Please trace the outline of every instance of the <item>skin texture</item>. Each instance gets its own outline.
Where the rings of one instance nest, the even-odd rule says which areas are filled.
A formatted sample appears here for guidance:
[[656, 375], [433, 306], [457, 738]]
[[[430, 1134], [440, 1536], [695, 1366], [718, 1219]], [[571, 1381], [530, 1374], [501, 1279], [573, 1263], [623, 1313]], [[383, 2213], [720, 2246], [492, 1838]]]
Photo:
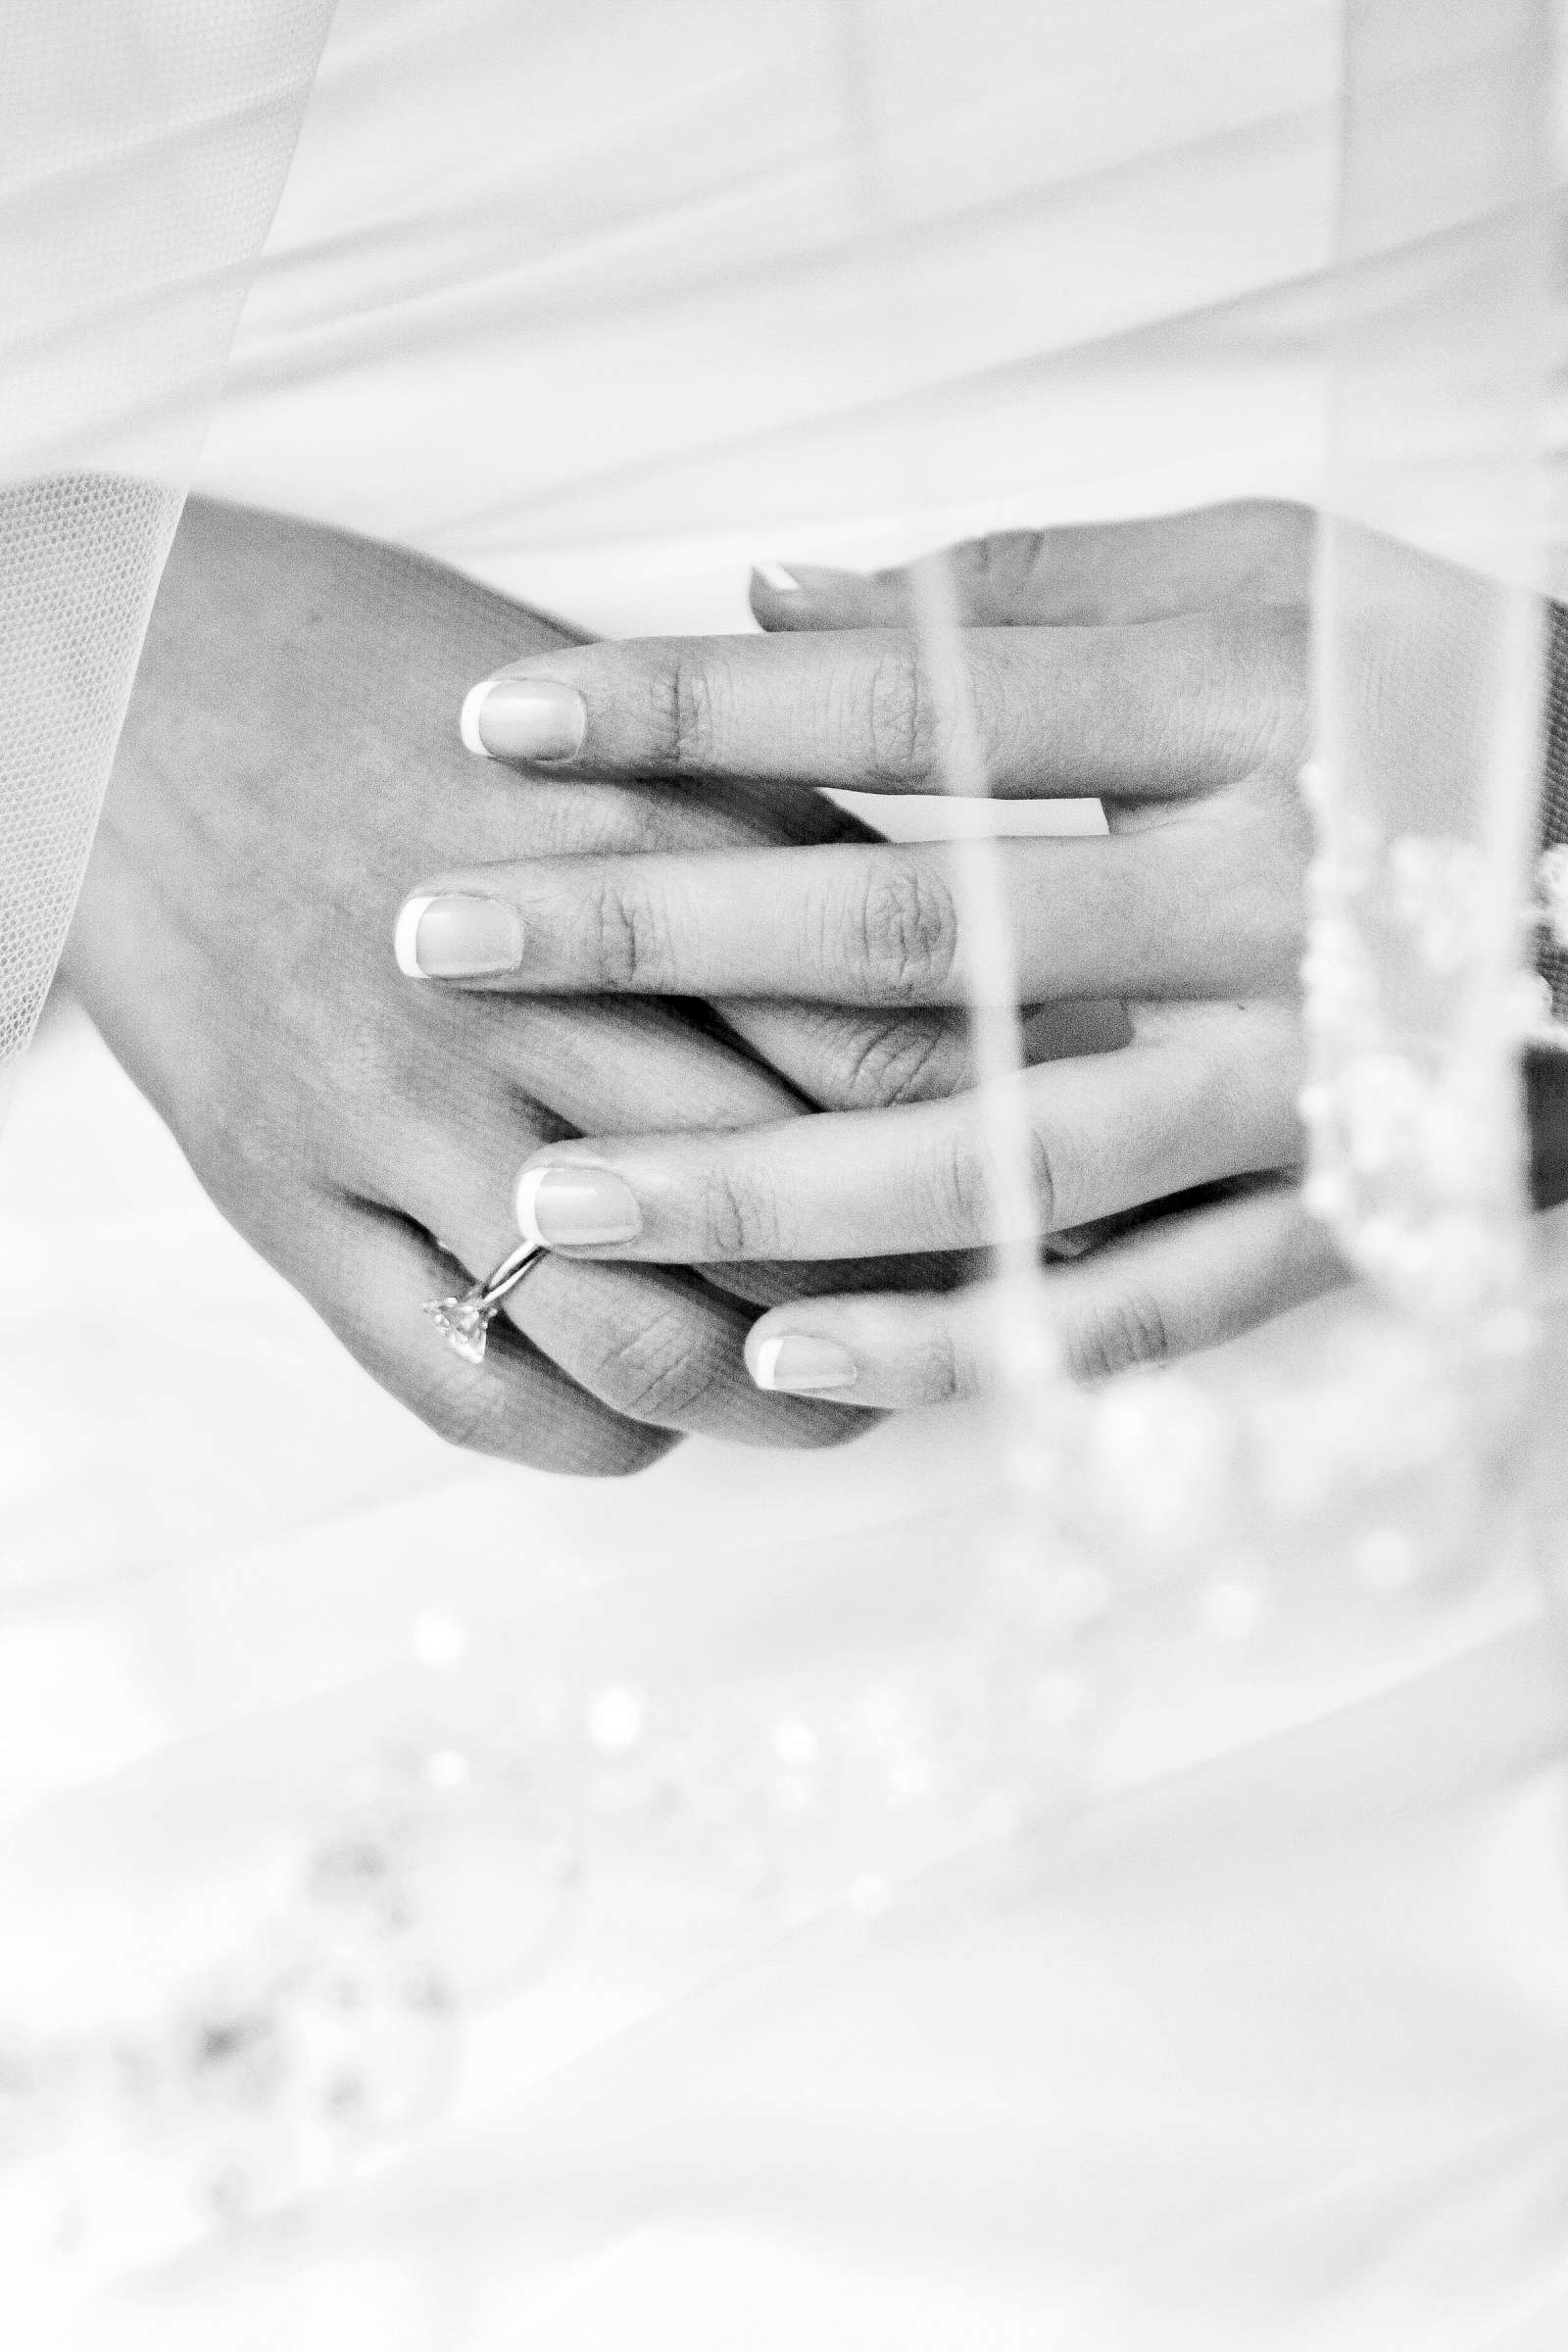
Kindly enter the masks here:
[[[1110, 838], [1004, 845], [999, 854], [1026, 996], [1127, 1000], [1127, 1043], [1028, 1072], [1018, 1087], [1030, 1144], [1033, 1234], [1096, 1224], [1187, 1189], [1242, 1178], [1245, 1198], [1158, 1224], [1050, 1280], [1069, 1357], [1093, 1373], [1216, 1339], [1335, 1280], [1339, 1262], [1294, 1195], [1301, 1044], [1297, 978], [1309, 827], [1295, 782], [1307, 741], [1306, 595], [1311, 520], [1297, 508], [1246, 506], [1097, 531], [1014, 534], [956, 551], [953, 560], [976, 724], [996, 794], [1101, 794]], [[524, 952], [516, 973], [484, 976], [474, 993], [587, 990], [824, 997], [844, 1008], [893, 1007], [951, 1024], [973, 958], [944, 852], [874, 844], [703, 858], [576, 858], [548, 868], [472, 864], [426, 875], [420, 894], [490, 894], [520, 915]], [[765, 637], [595, 646], [509, 664], [504, 675], [572, 688], [584, 706], [579, 743], [548, 770], [564, 779], [744, 779], [783, 806], [818, 783], [915, 793], [942, 789], [949, 720], [926, 686], [911, 631], [912, 580], [804, 572], [795, 594], [753, 584]], [[533, 1153], [522, 1173], [596, 1168], [619, 1179], [638, 1230], [590, 1253], [618, 1263], [848, 1257], [902, 1250], [968, 1251], [1007, 1235], [990, 1138], [975, 1096], [739, 1133], [598, 1138]], [[914, 1293], [782, 1305], [754, 1328], [749, 1358], [789, 1334], [836, 1340], [857, 1361], [835, 1401], [896, 1406], [986, 1386], [974, 1301]], [[524, 1189], [548, 1236], [547, 1190]]]
[[[600, 1000], [485, 1003], [406, 982], [389, 952], [393, 917], [410, 875], [463, 854], [504, 858], [846, 838], [858, 828], [813, 794], [777, 808], [742, 787], [587, 787], [527, 776], [470, 757], [456, 735], [463, 690], [488, 663], [568, 642], [564, 631], [421, 558], [285, 518], [192, 502], [168, 568], [67, 958], [67, 972], [117, 1054], [173, 1130], [202, 1183], [236, 1228], [301, 1291], [374, 1377], [452, 1442], [555, 1470], [611, 1475], [639, 1468], [689, 1430], [772, 1446], [833, 1443], [857, 1426], [811, 1402], [758, 1396], [741, 1354], [754, 1307], [683, 1269], [549, 1262], [518, 1291], [479, 1371], [456, 1358], [419, 1312], [420, 1302], [488, 1271], [514, 1244], [510, 1187], [518, 1162], [544, 1142], [577, 1132], [790, 1121], [813, 1103], [897, 1100], [921, 1082], [920, 1025], [827, 1010], [760, 1021], [790, 1064], [781, 1078], [700, 1008]], [[783, 1295], [767, 1269], [748, 1268], [740, 1286], [755, 1302]]]

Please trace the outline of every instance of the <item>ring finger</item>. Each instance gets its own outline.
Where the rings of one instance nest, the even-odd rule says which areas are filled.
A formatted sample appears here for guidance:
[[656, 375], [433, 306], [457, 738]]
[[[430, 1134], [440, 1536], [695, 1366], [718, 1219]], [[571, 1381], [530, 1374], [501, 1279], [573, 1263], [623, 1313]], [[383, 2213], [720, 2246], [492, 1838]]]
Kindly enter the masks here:
[[[804, 1446], [837, 1443], [855, 1431], [810, 1399], [760, 1396], [746, 1373], [743, 1348], [753, 1311], [681, 1268], [574, 1262], [550, 1255], [508, 1297], [503, 1311], [519, 1334], [589, 1396], [634, 1422], [744, 1444]], [[460, 1145], [433, 1129], [408, 1142], [399, 1188], [409, 1214], [440, 1238], [439, 1247], [473, 1279], [484, 1278], [515, 1243], [504, 1224], [507, 1179], [515, 1156], [514, 1137], [499, 1129], [483, 1141], [470, 1129]], [[442, 1346], [432, 1329], [429, 1348]]]

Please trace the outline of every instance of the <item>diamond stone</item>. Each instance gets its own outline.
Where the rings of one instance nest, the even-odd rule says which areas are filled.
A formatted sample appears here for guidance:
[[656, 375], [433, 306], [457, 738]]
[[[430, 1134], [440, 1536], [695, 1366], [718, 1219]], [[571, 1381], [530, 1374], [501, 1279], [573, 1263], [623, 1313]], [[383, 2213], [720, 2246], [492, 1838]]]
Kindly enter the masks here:
[[471, 1293], [424, 1302], [423, 1311], [429, 1316], [455, 1352], [471, 1364], [481, 1364], [485, 1356], [490, 1315], [481, 1302], [481, 1293]]

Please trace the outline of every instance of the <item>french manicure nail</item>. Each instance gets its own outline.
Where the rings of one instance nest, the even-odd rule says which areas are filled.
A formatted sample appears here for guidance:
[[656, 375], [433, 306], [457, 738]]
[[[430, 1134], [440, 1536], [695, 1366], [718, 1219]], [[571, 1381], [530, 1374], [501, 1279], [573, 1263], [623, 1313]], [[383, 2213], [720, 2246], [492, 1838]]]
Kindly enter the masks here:
[[505, 902], [477, 895], [448, 894], [411, 897], [399, 913], [395, 936], [395, 955], [400, 969], [410, 977], [466, 978], [496, 975], [519, 969], [523, 953], [523, 925], [515, 907]]
[[775, 594], [787, 595], [800, 593], [801, 584], [789, 567], [772, 562], [759, 562], [754, 566], [754, 576]]
[[583, 696], [568, 686], [549, 680], [501, 677], [479, 681], [465, 699], [460, 723], [463, 742], [471, 753], [493, 757], [547, 761], [569, 758], [580, 750], [586, 735], [587, 713]]
[[757, 1347], [753, 1374], [756, 1385], [762, 1390], [795, 1393], [824, 1392], [854, 1386], [858, 1377], [858, 1366], [852, 1353], [838, 1343], [805, 1335], [786, 1335], [766, 1339]]
[[804, 564], [790, 565], [789, 572], [794, 588], [810, 593], [829, 593], [849, 588], [863, 592], [870, 584], [867, 575], [850, 568]]
[[634, 1240], [641, 1231], [641, 1215], [635, 1196], [624, 1181], [608, 1169], [572, 1163], [525, 1170], [517, 1181], [514, 1202], [517, 1227], [525, 1241], [555, 1247], [592, 1247]]

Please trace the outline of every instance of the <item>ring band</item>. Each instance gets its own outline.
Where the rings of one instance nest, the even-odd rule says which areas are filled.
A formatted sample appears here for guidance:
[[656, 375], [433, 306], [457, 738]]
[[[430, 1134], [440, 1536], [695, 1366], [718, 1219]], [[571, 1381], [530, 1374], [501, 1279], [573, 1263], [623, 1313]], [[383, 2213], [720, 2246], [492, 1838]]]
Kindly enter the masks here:
[[455, 1352], [473, 1365], [484, 1362], [489, 1326], [505, 1300], [548, 1253], [544, 1244], [523, 1243], [507, 1255], [485, 1280], [474, 1284], [463, 1295], [424, 1301], [422, 1311], [431, 1318]]

